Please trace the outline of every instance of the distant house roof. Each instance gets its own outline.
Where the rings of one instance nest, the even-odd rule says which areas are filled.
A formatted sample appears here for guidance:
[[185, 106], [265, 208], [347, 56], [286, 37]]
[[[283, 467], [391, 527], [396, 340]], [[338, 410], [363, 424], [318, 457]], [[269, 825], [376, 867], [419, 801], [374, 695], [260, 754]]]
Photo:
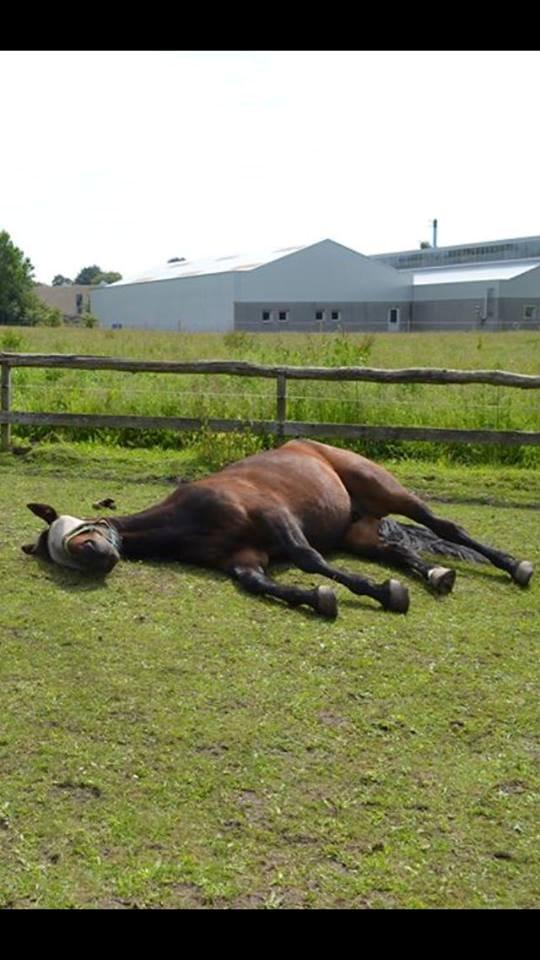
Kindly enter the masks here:
[[540, 266], [540, 259], [534, 260], [512, 261], [497, 261], [478, 264], [464, 265], [457, 267], [440, 267], [426, 268], [413, 272], [413, 286], [419, 286], [429, 284], [460, 283], [478, 281], [491, 281], [511, 279], [534, 269]]
[[292, 246], [264, 252], [253, 252], [246, 254], [234, 254], [211, 258], [172, 260], [143, 271], [132, 277], [123, 279], [107, 286], [117, 286], [162, 280], [240, 271], [250, 271], [305, 248], [301, 246]]

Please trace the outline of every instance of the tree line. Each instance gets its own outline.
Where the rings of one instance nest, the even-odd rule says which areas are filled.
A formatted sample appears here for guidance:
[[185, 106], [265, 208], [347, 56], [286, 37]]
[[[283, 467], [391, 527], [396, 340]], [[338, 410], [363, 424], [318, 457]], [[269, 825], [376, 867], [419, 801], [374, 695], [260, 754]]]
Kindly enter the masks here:
[[[61, 311], [44, 303], [35, 291], [34, 268], [29, 258], [13, 242], [8, 232], [3, 229], [0, 233], [0, 325], [60, 325], [63, 317]], [[120, 273], [102, 271], [99, 266], [93, 265], [82, 269], [73, 281], [59, 274], [53, 278], [52, 286], [60, 286], [76, 284], [89, 285], [97, 285], [103, 283], [111, 283], [122, 278]]]
[[112, 271], [102, 271], [98, 265], [92, 265], [83, 268], [73, 280], [60, 274], [55, 275], [52, 281], [52, 286], [67, 286], [75, 284], [82, 285], [98, 285], [102, 283], [110, 284], [122, 279], [122, 274]]

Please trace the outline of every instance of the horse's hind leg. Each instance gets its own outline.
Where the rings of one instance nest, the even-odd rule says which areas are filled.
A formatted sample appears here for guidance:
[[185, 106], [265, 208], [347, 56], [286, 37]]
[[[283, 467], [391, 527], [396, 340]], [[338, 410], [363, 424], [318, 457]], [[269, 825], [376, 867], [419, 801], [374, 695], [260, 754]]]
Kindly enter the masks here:
[[527, 586], [535, 569], [529, 561], [520, 561], [511, 555], [477, 541], [471, 537], [464, 529], [452, 521], [435, 516], [423, 502], [411, 494], [409, 500], [408, 509], [399, 510], [406, 516], [433, 530], [436, 534], [445, 540], [471, 548], [485, 557], [496, 567], [509, 573], [514, 581], [522, 586]]
[[469, 547], [486, 557], [493, 565], [509, 573], [515, 582], [523, 586], [527, 586], [534, 571], [532, 564], [525, 560], [521, 561], [510, 555], [474, 540], [460, 527], [451, 521], [436, 517], [419, 498], [405, 489], [394, 476], [382, 467], [363, 457], [350, 451], [335, 448], [312, 441], [298, 441], [314, 449], [334, 468], [350, 495], [353, 503], [360, 511], [374, 517], [382, 517], [392, 514], [400, 514], [428, 527], [445, 540]]
[[447, 594], [452, 590], [456, 577], [455, 571], [441, 566], [426, 563], [416, 551], [407, 546], [385, 542], [380, 532], [380, 522], [378, 518], [366, 517], [352, 523], [345, 535], [341, 544], [340, 548], [359, 556], [397, 566], [412, 572], [422, 578], [427, 585], [440, 594]]
[[337, 601], [334, 593], [330, 587], [322, 586], [312, 589], [283, 585], [276, 582], [267, 575], [264, 568], [268, 562], [268, 557], [255, 551], [244, 550], [232, 557], [227, 563], [224, 568], [227, 573], [239, 582], [241, 586], [249, 592], [258, 595], [272, 596], [284, 601], [294, 607], [304, 604], [313, 608], [315, 612], [329, 619], [334, 619], [337, 615]]
[[303, 571], [323, 575], [345, 586], [355, 594], [368, 596], [376, 600], [387, 610], [406, 614], [409, 606], [409, 594], [407, 588], [397, 580], [390, 579], [378, 585], [367, 578], [338, 569], [328, 564], [322, 555], [310, 545], [299, 525], [292, 517], [285, 515], [273, 516], [271, 523], [273, 536], [280, 548], [280, 552]]

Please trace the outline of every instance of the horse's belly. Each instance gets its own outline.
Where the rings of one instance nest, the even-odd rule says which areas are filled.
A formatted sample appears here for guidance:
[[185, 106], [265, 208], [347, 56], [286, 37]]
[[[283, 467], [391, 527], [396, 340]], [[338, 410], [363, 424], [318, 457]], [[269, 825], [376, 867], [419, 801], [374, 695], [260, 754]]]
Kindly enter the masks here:
[[347, 496], [347, 502], [339, 505], [332, 505], [331, 509], [325, 509], [323, 513], [318, 511], [312, 514], [308, 511], [302, 519], [301, 524], [303, 532], [311, 546], [320, 551], [327, 550], [337, 546], [342, 539], [351, 522], [351, 514], [350, 501]]
[[340, 543], [351, 522], [352, 505], [350, 495], [341, 481], [334, 472], [321, 467], [317, 463], [309, 465], [303, 484], [303, 494], [299, 502], [294, 505], [294, 513], [308, 542], [319, 551], [332, 549]]
[[238, 527], [238, 534], [253, 538], [275, 560], [283, 553], [283, 538], [279, 530], [280, 524], [289, 520], [298, 525], [311, 546], [320, 551], [332, 549], [340, 543], [351, 522], [352, 508], [350, 495], [334, 469], [327, 461], [318, 456], [301, 454], [282, 448], [278, 451], [270, 451], [226, 468], [219, 474], [200, 483], [222, 490], [223, 483], [229, 497], [243, 510], [248, 521], [248, 529]]

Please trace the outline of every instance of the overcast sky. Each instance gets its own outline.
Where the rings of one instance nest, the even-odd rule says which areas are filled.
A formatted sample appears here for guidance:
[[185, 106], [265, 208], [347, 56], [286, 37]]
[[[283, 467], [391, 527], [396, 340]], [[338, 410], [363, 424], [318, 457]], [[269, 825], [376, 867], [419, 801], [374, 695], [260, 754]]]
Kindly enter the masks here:
[[73, 278], [83, 266], [97, 263], [103, 270], [117, 270], [126, 277], [175, 256], [196, 257], [244, 253], [333, 239], [366, 254], [414, 248], [431, 237], [431, 219], [439, 219], [439, 245], [540, 234], [540, 52], [232, 52], [0, 52], [0, 225], [33, 262], [36, 280], [49, 283], [57, 272]]

